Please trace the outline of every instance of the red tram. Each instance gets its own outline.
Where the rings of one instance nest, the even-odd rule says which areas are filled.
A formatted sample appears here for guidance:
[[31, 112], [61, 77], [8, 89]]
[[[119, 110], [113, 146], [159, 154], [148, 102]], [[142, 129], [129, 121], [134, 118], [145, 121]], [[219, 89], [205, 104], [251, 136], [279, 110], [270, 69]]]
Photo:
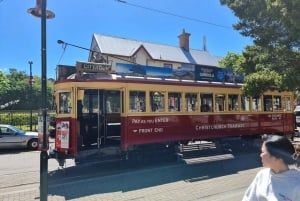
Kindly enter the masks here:
[[246, 97], [241, 94], [242, 84], [219, 82], [213, 82], [146, 77], [124, 76], [113, 74], [91, 74], [87, 73], [56, 81], [55, 86], [55, 98], [57, 107], [56, 128], [56, 140], [55, 153], [59, 158], [75, 157], [80, 151], [92, 148], [102, 149], [113, 146], [119, 152], [128, 153], [146, 145], [170, 145], [196, 140], [216, 140], [228, 137], [255, 137], [265, 134], [272, 134], [293, 135], [295, 127], [292, 104], [294, 95], [290, 92], [267, 91], [260, 97]]

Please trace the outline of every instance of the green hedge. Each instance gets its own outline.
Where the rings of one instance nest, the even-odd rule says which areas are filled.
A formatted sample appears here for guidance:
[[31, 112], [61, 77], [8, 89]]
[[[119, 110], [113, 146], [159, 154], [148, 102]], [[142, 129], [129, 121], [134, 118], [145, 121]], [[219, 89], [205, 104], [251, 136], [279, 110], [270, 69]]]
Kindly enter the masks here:
[[[30, 111], [0, 111], [0, 124], [9, 124], [17, 127], [24, 130], [30, 130], [30, 122], [31, 116]], [[33, 130], [37, 130], [38, 120], [38, 112], [40, 111], [32, 111], [32, 128]], [[55, 111], [48, 111], [48, 113], [50, 117], [50, 121], [55, 121]]]

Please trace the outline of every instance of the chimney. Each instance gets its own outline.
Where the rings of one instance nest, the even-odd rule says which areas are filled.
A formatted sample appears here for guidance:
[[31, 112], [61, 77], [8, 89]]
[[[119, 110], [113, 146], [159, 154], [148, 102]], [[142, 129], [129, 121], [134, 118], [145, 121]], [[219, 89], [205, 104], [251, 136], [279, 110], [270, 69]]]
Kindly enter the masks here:
[[182, 34], [178, 36], [179, 40], [179, 44], [180, 48], [182, 48], [187, 51], [189, 51], [189, 38], [191, 34], [190, 33], [186, 33], [185, 30], [186, 29], [183, 29]]
[[207, 51], [206, 38], [206, 36], [203, 36], [203, 51]]

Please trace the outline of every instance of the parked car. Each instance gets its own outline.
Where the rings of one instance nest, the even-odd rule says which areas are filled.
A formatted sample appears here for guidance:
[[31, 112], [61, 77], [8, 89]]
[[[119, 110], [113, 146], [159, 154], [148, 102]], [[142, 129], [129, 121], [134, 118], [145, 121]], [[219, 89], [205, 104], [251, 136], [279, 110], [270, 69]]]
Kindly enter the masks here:
[[11, 125], [4, 124], [0, 124], [0, 149], [8, 149], [27, 148], [33, 150], [37, 149], [38, 147], [38, 133], [29, 131], [29, 132], [21, 130]]
[[295, 118], [296, 121], [296, 124], [299, 128], [300, 124], [300, 105], [299, 105], [295, 107], [294, 112], [295, 116], [296, 120]]

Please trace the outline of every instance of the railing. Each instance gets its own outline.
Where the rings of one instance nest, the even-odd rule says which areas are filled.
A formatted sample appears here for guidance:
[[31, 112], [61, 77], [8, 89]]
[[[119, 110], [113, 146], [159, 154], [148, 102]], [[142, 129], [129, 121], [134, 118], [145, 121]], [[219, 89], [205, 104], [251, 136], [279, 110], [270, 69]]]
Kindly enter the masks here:
[[[1, 110], [0, 113], [0, 124], [7, 124], [12, 125], [22, 130], [29, 131], [31, 127], [33, 131], [37, 131], [38, 127], [38, 112], [40, 111], [32, 111], [32, 118], [30, 111], [24, 110], [20, 111], [12, 110]], [[48, 113], [50, 117], [50, 123], [51, 125], [51, 121], [55, 121], [55, 115], [56, 117], [55, 111], [48, 111]], [[32, 126], [31, 124], [32, 121]]]

